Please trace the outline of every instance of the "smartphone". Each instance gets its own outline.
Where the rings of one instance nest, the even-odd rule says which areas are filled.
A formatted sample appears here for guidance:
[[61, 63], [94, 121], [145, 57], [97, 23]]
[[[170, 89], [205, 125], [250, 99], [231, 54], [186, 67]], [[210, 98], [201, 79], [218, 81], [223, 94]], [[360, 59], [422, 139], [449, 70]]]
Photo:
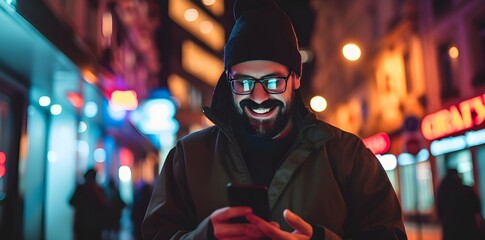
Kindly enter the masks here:
[[[229, 203], [230, 206], [246, 206], [252, 208], [254, 214], [258, 216], [267, 221], [270, 221], [270, 216], [268, 195], [268, 191], [267, 187], [258, 185], [227, 183], [227, 191]], [[237, 218], [231, 222], [247, 222], [245, 218]]]

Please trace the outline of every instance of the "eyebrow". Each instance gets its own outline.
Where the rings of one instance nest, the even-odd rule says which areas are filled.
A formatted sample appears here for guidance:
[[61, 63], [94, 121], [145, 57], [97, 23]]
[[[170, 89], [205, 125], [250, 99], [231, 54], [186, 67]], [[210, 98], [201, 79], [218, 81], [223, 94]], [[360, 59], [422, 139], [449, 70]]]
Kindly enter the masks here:
[[[273, 72], [275, 73], [271, 73], [261, 76], [260, 78], [272, 77], [279, 76], [285, 76], [289, 74], [287, 73], [286, 75], [281, 73], [282, 72]], [[237, 74], [235, 74], [231, 71], [229, 71], [230, 75], [231, 76], [236, 78], [239, 77], [247, 77], [257, 79], [253, 76], [248, 75], [244, 74], [235, 73]]]

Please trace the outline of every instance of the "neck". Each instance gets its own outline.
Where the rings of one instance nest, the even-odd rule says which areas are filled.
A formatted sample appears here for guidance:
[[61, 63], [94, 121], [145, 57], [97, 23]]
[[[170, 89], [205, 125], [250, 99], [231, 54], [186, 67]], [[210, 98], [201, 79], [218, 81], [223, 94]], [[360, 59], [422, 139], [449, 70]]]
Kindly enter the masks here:
[[290, 118], [287, 124], [283, 130], [278, 134], [271, 139], [276, 140], [278, 140], [283, 138], [287, 136], [293, 129], [294, 125], [293, 118]]

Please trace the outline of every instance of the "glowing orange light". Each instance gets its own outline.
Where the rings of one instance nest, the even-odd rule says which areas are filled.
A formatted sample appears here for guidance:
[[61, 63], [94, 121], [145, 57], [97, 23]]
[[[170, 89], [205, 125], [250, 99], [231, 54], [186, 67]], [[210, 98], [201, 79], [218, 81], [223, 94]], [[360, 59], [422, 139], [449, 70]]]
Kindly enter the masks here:
[[111, 107], [115, 110], [134, 110], [138, 107], [138, 103], [137, 96], [136, 92], [131, 90], [125, 91], [121, 91], [117, 90], [112, 92], [110, 102]]
[[363, 140], [364, 144], [375, 154], [382, 154], [388, 151], [390, 147], [390, 139], [387, 133], [382, 132], [364, 139]]
[[459, 56], [459, 51], [457, 47], [453, 46], [449, 48], [448, 53], [450, 57], [451, 58], [455, 59], [456, 58]]
[[444, 109], [432, 114], [425, 116], [421, 124], [421, 131], [424, 137], [429, 140], [433, 140], [439, 138], [479, 125], [485, 122], [485, 94], [463, 101], [457, 105], [451, 105], [448, 109]]
[[85, 81], [89, 83], [93, 84], [97, 83], [97, 78], [95, 74], [89, 70], [83, 70], [82, 73], [82, 75]]

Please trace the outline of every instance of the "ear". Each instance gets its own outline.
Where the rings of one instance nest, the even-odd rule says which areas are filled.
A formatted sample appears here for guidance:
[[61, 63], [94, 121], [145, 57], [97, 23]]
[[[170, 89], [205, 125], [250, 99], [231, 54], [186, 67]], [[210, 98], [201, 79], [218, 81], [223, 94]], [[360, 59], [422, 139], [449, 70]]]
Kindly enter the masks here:
[[293, 81], [294, 85], [294, 89], [299, 89], [300, 85], [300, 81], [301, 79], [298, 75], [294, 74], [293, 77], [294, 75], [293, 79], [294, 79]]

